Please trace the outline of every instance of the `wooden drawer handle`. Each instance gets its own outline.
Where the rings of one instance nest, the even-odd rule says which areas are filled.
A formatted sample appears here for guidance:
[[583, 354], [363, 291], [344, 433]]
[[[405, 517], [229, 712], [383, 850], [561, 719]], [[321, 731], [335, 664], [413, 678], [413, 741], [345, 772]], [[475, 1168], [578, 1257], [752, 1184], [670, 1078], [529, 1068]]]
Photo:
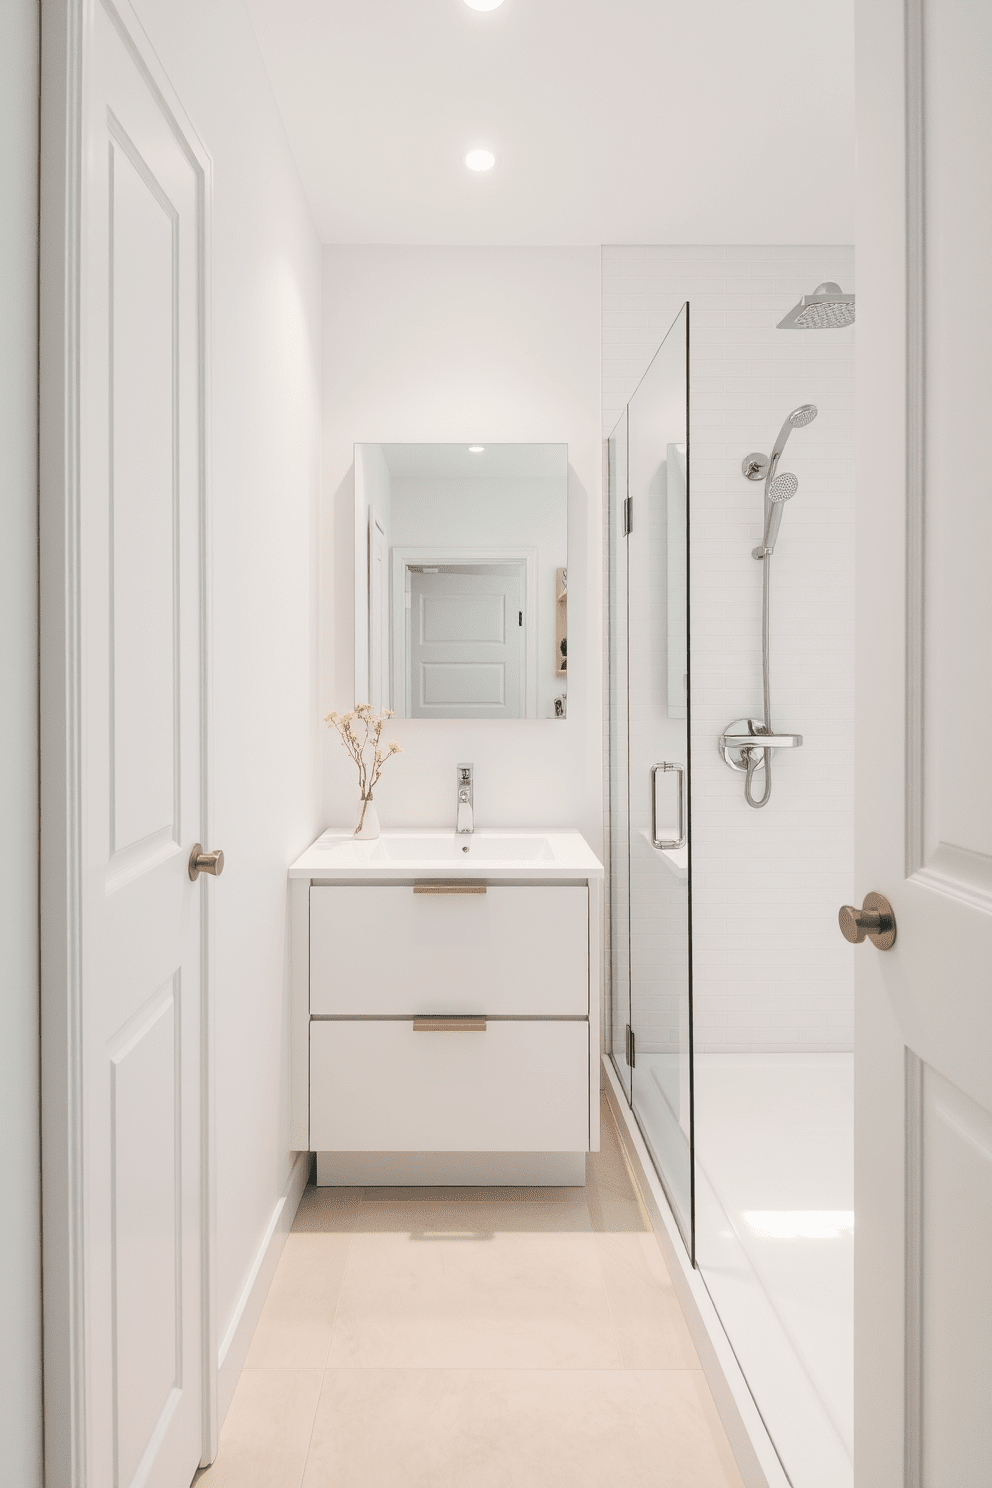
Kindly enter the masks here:
[[413, 889], [414, 894], [485, 894], [488, 886], [484, 883], [460, 881], [425, 880], [414, 882]]
[[486, 1017], [461, 1017], [423, 1016], [413, 1018], [413, 1032], [487, 1032]]

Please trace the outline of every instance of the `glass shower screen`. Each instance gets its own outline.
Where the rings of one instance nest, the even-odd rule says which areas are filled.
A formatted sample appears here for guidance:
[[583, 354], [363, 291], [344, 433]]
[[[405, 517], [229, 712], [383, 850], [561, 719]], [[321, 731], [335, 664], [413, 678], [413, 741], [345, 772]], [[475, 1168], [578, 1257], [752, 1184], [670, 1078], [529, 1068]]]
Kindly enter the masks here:
[[612, 1057], [691, 1254], [693, 1250], [691, 970], [689, 897], [688, 590], [688, 362], [689, 306], [685, 304], [637, 388], [610, 440], [611, 891]]

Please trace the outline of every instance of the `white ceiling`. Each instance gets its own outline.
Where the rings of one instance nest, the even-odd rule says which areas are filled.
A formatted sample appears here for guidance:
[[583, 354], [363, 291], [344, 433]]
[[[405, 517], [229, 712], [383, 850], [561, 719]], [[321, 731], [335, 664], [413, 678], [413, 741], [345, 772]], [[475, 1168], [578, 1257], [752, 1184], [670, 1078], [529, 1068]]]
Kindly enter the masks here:
[[466, 444], [400, 444], [380, 445], [391, 475], [398, 478], [493, 479], [521, 478], [536, 479], [559, 478], [563, 483], [567, 478], [567, 445], [558, 443], [542, 444], [486, 444], [479, 453], [471, 453]]
[[[246, 0], [322, 238], [330, 243], [533, 244], [666, 243], [846, 243], [854, 240], [853, 0], [508, 0], [492, 13], [473, 12], [462, 0]], [[464, 153], [479, 146], [494, 150], [498, 165], [484, 175], [468, 171]]]

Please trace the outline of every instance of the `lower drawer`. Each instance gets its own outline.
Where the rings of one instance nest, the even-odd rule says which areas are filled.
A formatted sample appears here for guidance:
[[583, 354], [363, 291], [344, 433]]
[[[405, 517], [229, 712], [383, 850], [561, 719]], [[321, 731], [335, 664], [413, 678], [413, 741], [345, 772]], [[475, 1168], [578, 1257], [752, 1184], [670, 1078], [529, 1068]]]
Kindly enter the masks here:
[[413, 1020], [329, 1020], [310, 1023], [310, 1148], [317, 1151], [587, 1151], [589, 1142], [589, 1026], [587, 1021], [489, 1021], [485, 1032], [415, 1031]]

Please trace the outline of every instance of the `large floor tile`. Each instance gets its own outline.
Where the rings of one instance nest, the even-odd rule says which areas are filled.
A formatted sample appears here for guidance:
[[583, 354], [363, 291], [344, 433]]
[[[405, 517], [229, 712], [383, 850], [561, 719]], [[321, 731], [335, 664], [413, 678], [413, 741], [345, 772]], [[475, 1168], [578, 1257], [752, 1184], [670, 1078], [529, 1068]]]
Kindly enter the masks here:
[[586, 1202], [594, 1230], [605, 1233], [630, 1233], [651, 1231], [651, 1224], [633, 1182], [621, 1149], [611, 1113], [604, 1102], [601, 1120], [601, 1146], [599, 1152], [590, 1154], [587, 1164]]
[[467, 1186], [446, 1185], [401, 1187], [395, 1186], [369, 1186], [362, 1191], [365, 1202], [386, 1201], [443, 1202], [447, 1201], [522, 1202], [570, 1202], [582, 1196], [582, 1187], [525, 1185], [513, 1186]]
[[362, 1196], [362, 1189], [356, 1188], [320, 1187], [311, 1184], [305, 1190], [293, 1224], [294, 1231], [305, 1231], [329, 1233], [350, 1231]]
[[740, 1488], [740, 1478], [712, 1431], [701, 1377], [697, 1371], [557, 1371], [333, 1370], [326, 1372], [302, 1488], [508, 1488], [600, 1488], [613, 1482], [626, 1488]]
[[654, 1233], [597, 1233], [596, 1242], [624, 1369], [699, 1369], [699, 1361], [663, 1257]]
[[289, 1234], [254, 1335], [247, 1359], [247, 1368], [324, 1368], [352, 1236], [350, 1232], [328, 1233], [299, 1231]]
[[218, 1456], [214, 1464], [196, 1477], [197, 1488], [300, 1488], [303, 1476], [322, 1379], [320, 1370], [243, 1370], [222, 1430]]
[[364, 1205], [354, 1235], [327, 1359], [329, 1366], [460, 1368], [619, 1368], [620, 1361], [598, 1254], [583, 1202], [564, 1205], [531, 1203], [383, 1205]]

